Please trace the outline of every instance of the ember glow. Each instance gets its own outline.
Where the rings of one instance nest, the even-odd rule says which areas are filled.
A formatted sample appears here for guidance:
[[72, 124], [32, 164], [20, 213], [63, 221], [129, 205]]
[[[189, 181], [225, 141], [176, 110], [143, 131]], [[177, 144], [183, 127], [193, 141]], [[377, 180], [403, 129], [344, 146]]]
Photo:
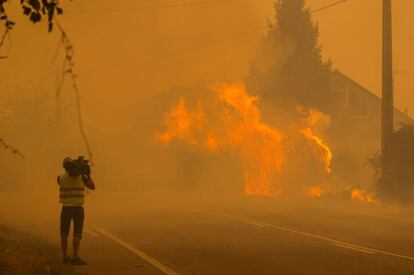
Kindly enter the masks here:
[[324, 193], [320, 187], [318, 186], [314, 186], [308, 189], [308, 191], [307, 196], [312, 197], [322, 197], [323, 193]]
[[[164, 122], [165, 130], [156, 134], [156, 139], [167, 146], [174, 140], [178, 140], [207, 151], [208, 152], [217, 152], [223, 149], [230, 149], [236, 151], [242, 160], [245, 185], [244, 192], [248, 195], [275, 196], [282, 193], [283, 169], [286, 163], [287, 156], [292, 146], [290, 138], [278, 129], [262, 122], [261, 113], [257, 103], [259, 98], [248, 94], [243, 84], [225, 84], [215, 85], [210, 88], [210, 94], [205, 97], [200, 96], [195, 104], [188, 104], [186, 98], [182, 97], [177, 104], [167, 114]], [[332, 158], [332, 154], [328, 146], [312, 131], [319, 122], [318, 113], [311, 110], [311, 115], [305, 128], [296, 130], [313, 144], [314, 150], [323, 162], [324, 169], [330, 173], [329, 165]]]
[[351, 190], [351, 196], [352, 200], [354, 200], [367, 203], [371, 203], [375, 202], [375, 195], [370, 192], [359, 188], [355, 188]]

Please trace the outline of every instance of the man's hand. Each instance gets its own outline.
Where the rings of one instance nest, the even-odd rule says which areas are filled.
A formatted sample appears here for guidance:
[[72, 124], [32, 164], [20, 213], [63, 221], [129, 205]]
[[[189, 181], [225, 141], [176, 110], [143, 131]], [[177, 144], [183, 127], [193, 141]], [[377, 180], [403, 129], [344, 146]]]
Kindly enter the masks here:
[[82, 175], [82, 179], [86, 187], [92, 190], [95, 190], [95, 184], [91, 177], [89, 176], [91, 175]]

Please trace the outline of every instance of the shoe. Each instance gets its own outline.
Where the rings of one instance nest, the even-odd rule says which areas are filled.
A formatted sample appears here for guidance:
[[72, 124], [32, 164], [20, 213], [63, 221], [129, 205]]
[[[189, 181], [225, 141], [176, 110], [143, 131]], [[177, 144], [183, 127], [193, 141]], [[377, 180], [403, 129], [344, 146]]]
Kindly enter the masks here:
[[71, 264], [74, 265], [86, 265], [87, 263], [87, 262], [83, 260], [78, 257], [77, 258], [73, 258], [71, 261]]
[[64, 257], [63, 259], [63, 263], [66, 264], [70, 264], [71, 262], [71, 258], [69, 257]]

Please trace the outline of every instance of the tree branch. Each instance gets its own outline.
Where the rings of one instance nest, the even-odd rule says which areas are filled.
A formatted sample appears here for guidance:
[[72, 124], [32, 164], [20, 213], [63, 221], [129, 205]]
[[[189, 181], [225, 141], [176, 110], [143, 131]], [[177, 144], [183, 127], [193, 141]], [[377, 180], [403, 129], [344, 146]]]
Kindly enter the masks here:
[[70, 77], [75, 94], [76, 98], [76, 104], [78, 119], [78, 124], [80, 133], [86, 148], [91, 165], [93, 168], [93, 156], [91, 147], [87, 136], [84, 127], [81, 105], [81, 97], [79, 89], [77, 82], [77, 76], [74, 71], [74, 67], [75, 63], [73, 62], [74, 56], [74, 48], [72, 43], [68, 37], [65, 31], [58, 21], [55, 19], [55, 23], [61, 33], [61, 37], [60, 44], [62, 44], [65, 50], [65, 57], [63, 63], [62, 71], [62, 75], [60, 83], [58, 84], [58, 88], [56, 92], [56, 97], [60, 96], [63, 85], [66, 75]]
[[2, 148], [2, 147], [7, 150], [10, 150], [12, 153], [17, 155], [23, 159], [25, 159], [24, 155], [18, 150], [11, 146], [7, 144], [4, 140], [5, 139], [0, 138], [0, 148]]

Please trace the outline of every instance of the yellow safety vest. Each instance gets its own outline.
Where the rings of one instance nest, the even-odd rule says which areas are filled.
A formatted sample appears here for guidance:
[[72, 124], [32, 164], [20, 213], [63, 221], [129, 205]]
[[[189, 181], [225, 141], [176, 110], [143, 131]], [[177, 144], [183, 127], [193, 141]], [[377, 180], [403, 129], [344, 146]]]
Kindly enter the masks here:
[[85, 192], [85, 186], [81, 176], [77, 176], [73, 177], [65, 173], [59, 177], [60, 197], [60, 201], [63, 206], [83, 206], [84, 202]]

